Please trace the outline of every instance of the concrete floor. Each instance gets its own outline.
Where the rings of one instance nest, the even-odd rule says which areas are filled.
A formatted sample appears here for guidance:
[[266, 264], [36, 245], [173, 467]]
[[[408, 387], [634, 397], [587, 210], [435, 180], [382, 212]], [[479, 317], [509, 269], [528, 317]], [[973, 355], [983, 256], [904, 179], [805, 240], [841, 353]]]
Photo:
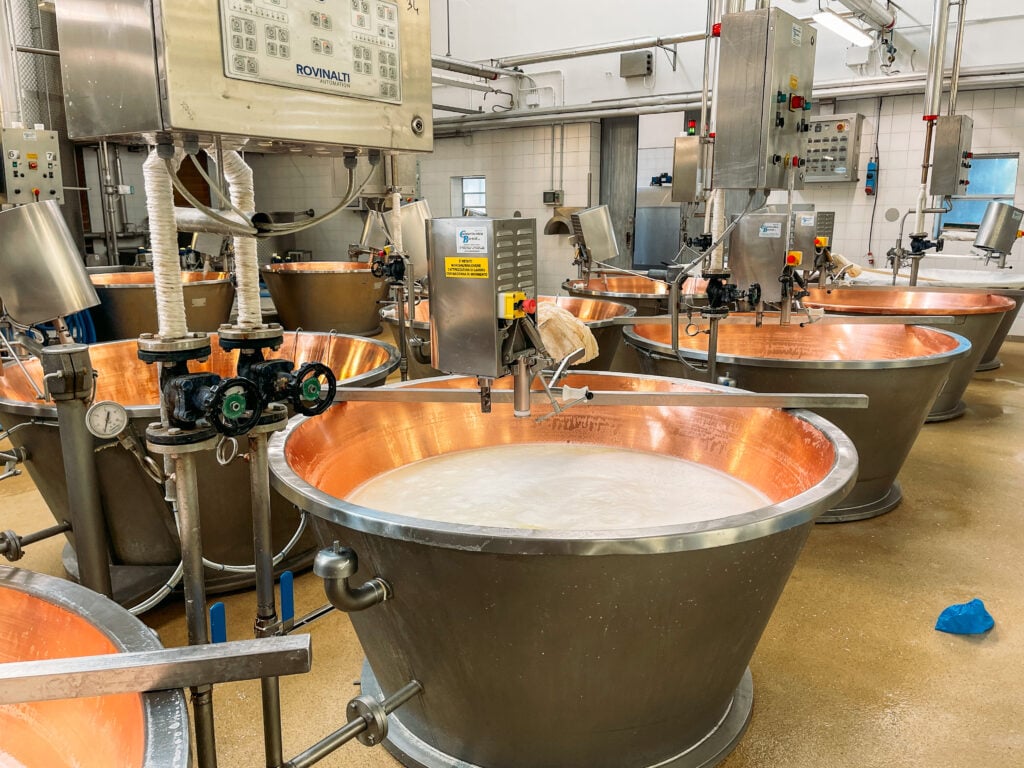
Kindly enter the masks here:
[[[926, 426], [901, 474], [905, 498], [898, 510], [875, 520], [816, 527], [754, 657], [755, 705], [749, 731], [722, 768], [957, 767], [1018, 768], [1024, 764], [1024, 535], [1021, 506], [1024, 484], [1024, 344], [1008, 343], [1002, 351], [1003, 369], [977, 375], [967, 393], [968, 413], [957, 421]], [[312, 674], [283, 680], [286, 757], [342, 724], [342, 704], [355, 694], [362, 654], [346, 617], [334, 613], [312, 627], [314, 666]], [[226, 768], [263, 765], [258, 684], [219, 685], [216, 692], [219, 763]], [[49, 514], [26, 476], [0, 483], [0, 527], [27, 531], [50, 524]], [[932, 626], [945, 605], [982, 597], [997, 621], [987, 636], [968, 638], [937, 633]], [[386, 752], [352, 743], [321, 764], [327, 766], [378, 767], [399, 765]], [[183, 607], [177, 600], [144, 617], [168, 645], [184, 644]], [[250, 593], [226, 597], [231, 639], [250, 637], [253, 605]], [[19, 566], [60, 575], [60, 540], [34, 545]], [[299, 614], [324, 603], [319, 581], [307, 573], [296, 580]]]

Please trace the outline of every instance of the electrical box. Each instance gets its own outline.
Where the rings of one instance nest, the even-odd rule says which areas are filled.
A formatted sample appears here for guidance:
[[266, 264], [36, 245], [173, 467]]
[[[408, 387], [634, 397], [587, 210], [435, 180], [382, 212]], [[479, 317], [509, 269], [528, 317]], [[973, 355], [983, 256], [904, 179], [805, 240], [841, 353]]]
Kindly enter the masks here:
[[75, 139], [117, 138], [120, 142], [154, 142], [156, 133], [198, 138], [202, 142], [218, 135], [236, 138], [227, 145], [262, 152], [298, 150], [339, 155], [343, 148], [368, 147], [386, 150], [429, 151], [432, 147], [431, 66], [428, 0], [412, 2], [385, 0], [61, 0], [56, 10], [69, 136]]
[[60, 204], [64, 203], [63, 186], [57, 132], [38, 129], [23, 129], [5, 128], [0, 130], [0, 148], [2, 148], [3, 172], [0, 178], [0, 202], [9, 205], [19, 205], [55, 199]]
[[673, 161], [672, 201], [676, 202], [695, 202], [699, 201], [700, 183], [700, 173], [702, 150], [702, 141], [700, 136], [679, 136], [675, 138]]
[[543, 204], [551, 206], [561, 206], [564, 202], [564, 190], [543, 190], [542, 196]]
[[[429, 219], [426, 223], [430, 288], [431, 358], [433, 367], [448, 373], [498, 378], [510, 373], [505, 353], [518, 303], [537, 300], [537, 251], [536, 220], [520, 218], [500, 219], [465, 217]], [[515, 297], [520, 294], [524, 297], [517, 302]]]
[[810, 129], [805, 135], [806, 143], [803, 152], [807, 163], [805, 169], [805, 183], [851, 182], [859, 182], [858, 170], [861, 129], [864, 115], [858, 114], [844, 114], [814, 117], [808, 119]]
[[[804, 203], [793, 205], [792, 238], [789, 249], [803, 253], [806, 265], [814, 261], [812, 257], [816, 247], [816, 241], [820, 234], [817, 221], [819, 214], [816, 213], [814, 204]], [[784, 204], [774, 204], [765, 206], [764, 211], [774, 214], [788, 214], [788, 206]], [[827, 215], [822, 214], [823, 218]]]
[[744, 290], [755, 283], [760, 285], [765, 302], [779, 302], [782, 296], [779, 278], [786, 264], [790, 219], [788, 213], [760, 212], [746, 215], [739, 222], [729, 235], [728, 263], [732, 280]]
[[929, 194], [935, 196], [967, 195], [968, 191], [972, 155], [973, 119], [964, 115], [938, 117], [936, 124], [930, 186]]
[[653, 53], [650, 51], [633, 51], [620, 54], [620, 77], [624, 78], [641, 77], [645, 77], [653, 74]]
[[803, 152], [805, 136], [809, 126], [817, 34], [815, 28], [776, 8], [724, 15], [721, 27], [717, 117], [713, 187], [730, 189], [785, 189], [792, 173], [794, 188], [802, 188], [805, 173]]

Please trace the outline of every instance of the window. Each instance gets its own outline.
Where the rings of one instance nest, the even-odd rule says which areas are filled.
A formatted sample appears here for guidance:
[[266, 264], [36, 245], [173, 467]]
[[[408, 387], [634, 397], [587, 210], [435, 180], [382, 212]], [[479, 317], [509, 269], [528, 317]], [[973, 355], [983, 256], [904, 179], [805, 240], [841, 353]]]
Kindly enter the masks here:
[[972, 166], [969, 174], [970, 194], [952, 197], [952, 210], [938, 218], [936, 235], [944, 228], [977, 230], [989, 203], [995, 201], [1013, 204], [1017, 177], [1019, 156], [1015, 154], [995, 154], [977, 155], [971, 160]]
[[486, 216], [486, 179], [482, 176], [475, 176], [471, 177], [456, 177], [452, 179], [452, 211], [454, 216]]

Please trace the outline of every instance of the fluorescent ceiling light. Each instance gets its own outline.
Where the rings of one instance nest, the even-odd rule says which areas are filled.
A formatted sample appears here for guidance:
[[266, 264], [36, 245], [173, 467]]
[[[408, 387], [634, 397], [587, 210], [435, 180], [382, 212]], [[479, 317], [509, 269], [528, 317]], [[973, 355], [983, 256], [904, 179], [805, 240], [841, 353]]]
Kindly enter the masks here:
[[874, 42], [869, 35], [847, 20], [831, 11], [824, 11], [814, 14], [813, 19], [817, 24], [837, 34], [856, 46], [861, 47], [870, 47]]

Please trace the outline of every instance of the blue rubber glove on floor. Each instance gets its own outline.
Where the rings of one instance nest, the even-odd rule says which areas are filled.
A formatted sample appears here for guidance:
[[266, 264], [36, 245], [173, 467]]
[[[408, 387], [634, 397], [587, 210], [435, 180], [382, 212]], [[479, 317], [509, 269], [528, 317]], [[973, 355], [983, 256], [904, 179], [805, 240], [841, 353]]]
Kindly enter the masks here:
[[936, 630], [953, 634], [967, 635], [972, 634], [981, 634], [991, 629], [995, 623], [993, 617], [988, 613], [982, 600], [974, 599], [967, 603], [951, 605], [940, 614], [935, 627]]

